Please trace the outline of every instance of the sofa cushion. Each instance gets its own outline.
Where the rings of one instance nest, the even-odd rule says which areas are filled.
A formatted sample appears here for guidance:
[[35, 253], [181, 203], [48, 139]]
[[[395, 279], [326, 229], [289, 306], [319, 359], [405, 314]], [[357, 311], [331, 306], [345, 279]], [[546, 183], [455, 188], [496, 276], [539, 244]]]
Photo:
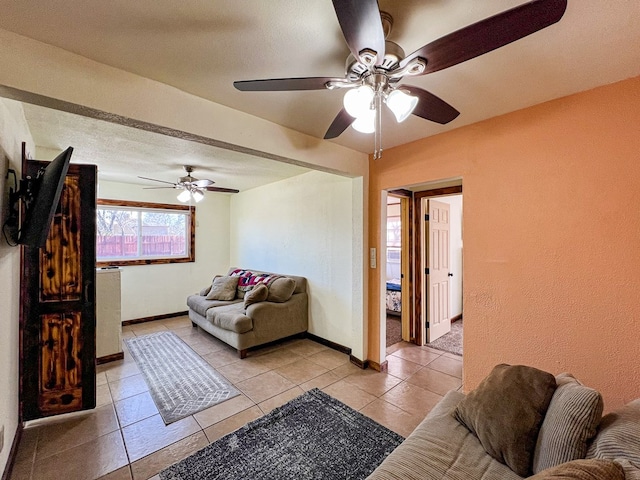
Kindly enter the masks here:
[[539, 433], [533, 461], [533, 473], [537, 473], [548, 468], [570, 461], [584, 458], [587, 452], [588, 443], [594, 436], [603, 411], [603, 402], [601, 394], [593, 389], [584, 386], [570, 374], [564, 373], [556, 376], [557, 388], [553, 395]]
[[244, 298], [244, 307], [245, 309], [252, 304], [264, 301], [267, 299], [268, 294], [269, 290], [267, 286], [263, 284], [258, 284], [251, 290], [246, 292]]
[[280, 277], [273, 281], [273, 283], [269, 286], [268, 291], [268, 296], [266, 300], [270, 302], [283, 303], [290, 299], [296, 287], [296, 283], [293, 279], [285, 277]]
[[593, 458], [615, 460], [623, 466], [628, 479], [640, 479], [640, 398], [623, 407], [607, 414], [602, 418], [595, 438], [588, 450], [586, 458], [591, 459]]
[[495, 460], [487, 454], [475, 435], [452, 417], [451, 412], [464, 396], [461, 392], [449, 391], [414, 430], [409, 437], [388, 456], [368, 478], [368, 480], [444, 480], [519, 480], [522, 479], [505, 465]]
[[542, 471], [528, 479], [533, 480], [625, 480], [625, 475], [624, 471], [620, 465], [610, 460], [583, 460], [585, 459], [566, 462]]
[[187, 297], [187, 305], [195, 312], [204, 317], [207, 315], [207, 311], [213, 307], [223, 306], [240, 302], [240, 301], [235, 299], [231, 301], [208, 300], [204, 297], [199, 295], [191, 295]]
[[207, 296], [211, 289], [212, 285], [210, 284], [199, 291], [199, 295], [202, 296]]
[[474, 391], [470, 392], [465, 399], [460, 402], [454, 412], [454, 417], [477, 436], [487, 453], [497, 460], [507, 465], [517, 474], [524, 477], [531, 475], [532, 462], [538, 433], [556, 386], [555, 376], [532, 367], [520, 365], [513, 366], [502, 364], [496, 366]]
[[226, 276], [216, 276], [213, 280], [211, 289], [205, 298], [208, 300], [224, 300], [228, 301], [233, 300], [236, 296], [236, 289], [238, 285], [238, 277]]
[[220, 328], [240, 334], [245, 333], [253, 329], [253, 324], [252, 319], [244, 314], [244, 306], [242, 302], [237, 302], [235, 303], [221, 306], [207, 310], [207, 318], [214, 325]]

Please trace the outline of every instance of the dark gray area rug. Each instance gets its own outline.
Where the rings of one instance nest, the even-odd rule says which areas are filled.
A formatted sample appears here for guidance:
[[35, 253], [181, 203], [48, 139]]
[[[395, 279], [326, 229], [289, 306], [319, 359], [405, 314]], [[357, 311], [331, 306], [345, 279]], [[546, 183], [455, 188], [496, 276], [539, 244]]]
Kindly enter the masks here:
[[190, 480], [203, 479], [218, 480], [249, 479], [253, 480], [346, 479], [364, 479], [403, 441], [402, 437], [317, 389], [313, 389], [234, 432], [229, 434], [160, 473], [161, 480]]
[[452, 323], [450, 332], [437, 339], [433, 342], [427, 343], [426, 345], [433, 348], [451, 353], [462, 356], [463, 354], [463, 320], [459, 320]]
[[126, 339], [125, 342], [130, 352], [140, 369], [149, 387], [150, 393], [165, 423], [171, 423], [239, 395], [238, 390], [176, 335], [171, 332], [160, 332], [147, 335]]

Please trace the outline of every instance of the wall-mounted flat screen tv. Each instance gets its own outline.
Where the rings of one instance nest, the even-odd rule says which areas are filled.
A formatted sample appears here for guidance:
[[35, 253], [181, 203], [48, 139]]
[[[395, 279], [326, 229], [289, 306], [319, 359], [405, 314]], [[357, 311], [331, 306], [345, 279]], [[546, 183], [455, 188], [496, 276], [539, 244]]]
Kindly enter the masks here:
[[33, 185], [33, 199], [27, 207], [17, 243], [36, 248], [40, 248], [45, 246], [52, 221], [58, 205], [69, 166], [73, 148], [69, 147], [59, 155], [43, 169], [38, 172]]

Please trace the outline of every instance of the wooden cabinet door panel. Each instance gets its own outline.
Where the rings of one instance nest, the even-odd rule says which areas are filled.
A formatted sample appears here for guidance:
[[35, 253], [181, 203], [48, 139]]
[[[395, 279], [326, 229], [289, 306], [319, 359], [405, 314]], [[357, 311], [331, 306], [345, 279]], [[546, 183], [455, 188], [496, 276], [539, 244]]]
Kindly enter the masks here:
[[82, 244], [80, 224], [81, 214], [81, 194], [79, 182], [79, 176], [71, 174], [67, 176], [56, 214], [52, 222], [51, 229], [44, 248], [40, 250], [40, 293], [40, 302], [81, 301], [83, 279], [82, 274], [82, 253], [80, 249]]
[[[22, 253], [21, 301], [21, 413], [23, 421], [95, 407], [95, 212], [96, 204], [95, 193], [96, 167], [92, 165], [79, 165], [71, 164], [69, 168], [60, 200], [45, 246], [41, 249], [24, 247]], [[25, 161], [22, 170], [32, 177], [47, 162]]]
[[38, 403], [39, 411], [44, 415], [56, 414], [65, 411], [76, 411], [82, 409], [82, 353], [82, 331], [81, 314], [77, 313], [58, 313], [41, 315], [40, 360], [41, 358]]

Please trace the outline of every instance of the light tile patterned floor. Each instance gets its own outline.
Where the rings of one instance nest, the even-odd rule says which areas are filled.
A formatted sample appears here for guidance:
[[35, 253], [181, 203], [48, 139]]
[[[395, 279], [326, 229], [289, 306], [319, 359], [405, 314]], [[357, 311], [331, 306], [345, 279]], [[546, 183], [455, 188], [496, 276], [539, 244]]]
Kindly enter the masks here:
[[388, 348], [388, 373], [360, 369], [349, 362], [348, 356], [307, 339], [290, 340], [250, 352], [246, 359], [240, 361], [234, 350], [198, 328], [193, 328], [187, 316], [124, 327], [124, 338], [169, 329], [178, 335], [243, 393], [239, 396], [167, 426], [163, 422], [152, 400], [140, 371], [126, 350], [124, 360], [99, 366], [97, 376], [97, 408], [91, 411], [31, 422], [23, 433], [11, 479], [16, 480], [67, 479], [143, 480], [155, 477], [162, 469], [310, 389], [316, 387], [400, 434], [406, 437], [448, 390], [461, 388], [462, 357], [401, 342]]

